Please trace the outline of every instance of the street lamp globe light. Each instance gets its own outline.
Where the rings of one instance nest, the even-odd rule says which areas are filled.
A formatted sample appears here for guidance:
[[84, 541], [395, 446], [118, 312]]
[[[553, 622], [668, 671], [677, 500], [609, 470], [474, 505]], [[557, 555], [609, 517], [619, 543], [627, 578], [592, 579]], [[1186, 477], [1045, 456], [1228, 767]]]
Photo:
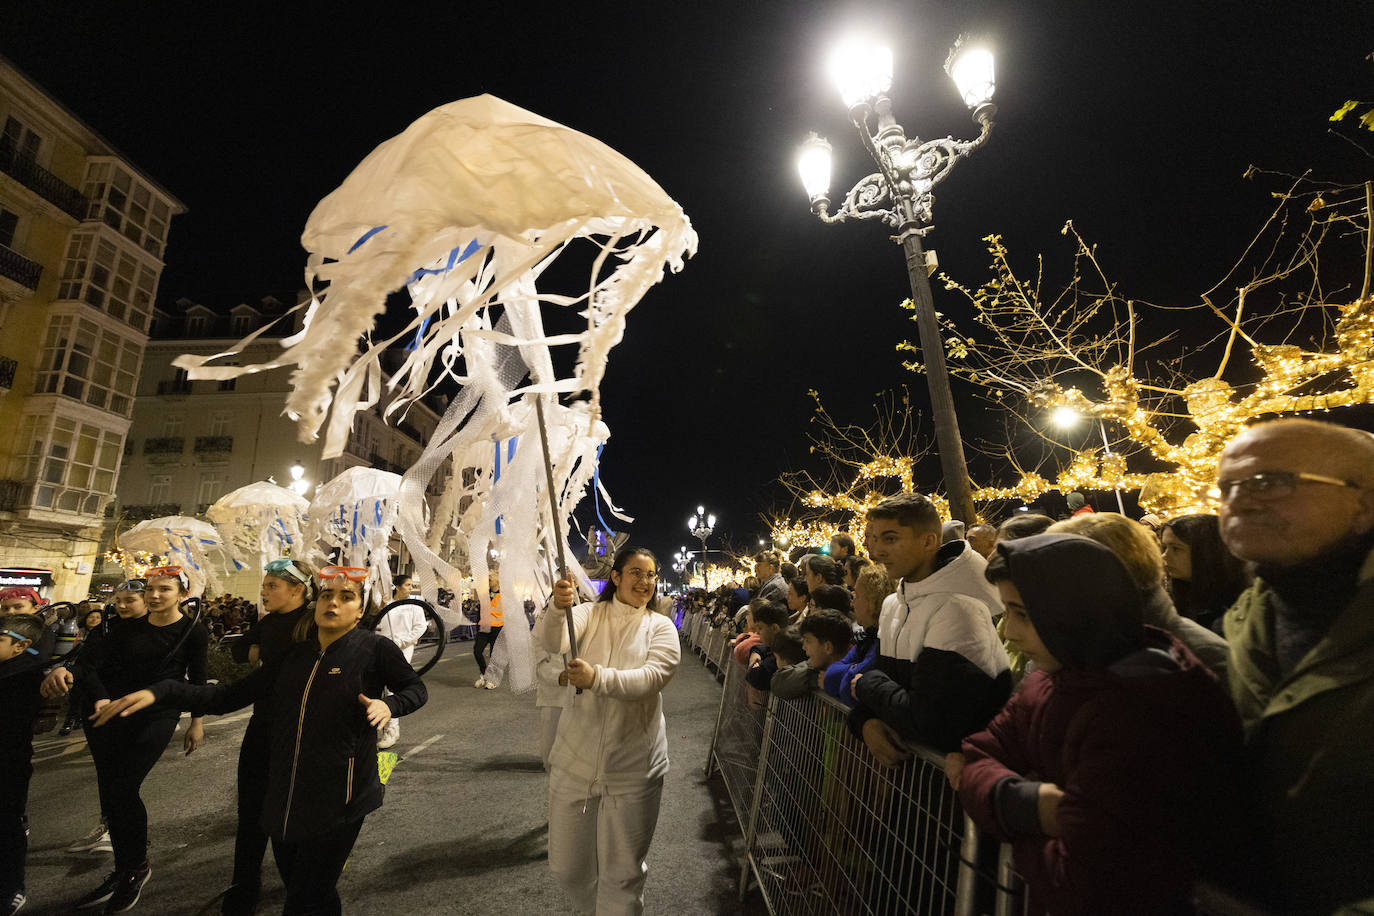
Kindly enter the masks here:
[[1073, 408], [1068, 406], [1062, 406], [1055, 409], [1051, 415], [1051, 421], [1057, 428], [1066, 430], [1075, 427], [1079, 423], [1082, 418], [1081, 414]]
[[830, 58], [828, 68], [831, 77], [840, 92], [843, 103], [850, 109], [887, 94], [892, 85], [893, 55], [891, 49], [859, 37], [851, 37], [836, 47]]
[[798, 154], [797, 165], [804, 188], [813, 205], [820, 199], [827, 199], [830, 186], [832, 162], [832, 148], [827, 140], [812, 131], [803, 143]]
[[974, 113], [974, 120], [980, 120], [980, 113], [986, 111], [989, 118], [993, 112], [988, 110], [992, 105], [991, 100], [995, 90], [995, 70], [993, 54], [984, 42], [967, 35], [961, 35], [953, 47], [946, 61], [945, 70], [954, 82], [963, 101]]

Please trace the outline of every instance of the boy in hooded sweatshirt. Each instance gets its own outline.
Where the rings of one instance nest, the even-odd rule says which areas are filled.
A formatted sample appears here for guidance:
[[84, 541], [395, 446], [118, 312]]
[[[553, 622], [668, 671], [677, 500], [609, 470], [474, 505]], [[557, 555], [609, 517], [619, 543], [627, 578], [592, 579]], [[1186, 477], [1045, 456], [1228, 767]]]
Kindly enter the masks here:
[[1188, 913], [1189, 890], [1204, 861], [1216, 867], [1218, 851], [1237, 845], [1227, 836], [1238, 829], [1241, 725], [1222, 685], [1174, 636], [1143, 623], [1142, 595], [1121, 561], [1105, 546], [1075, 534], [1046, 534], [999, 543], [986, 571], [1006, 606], [1006, 635], [1037, 667], [987, 728], [963, 741], [963, 763], [950, 771], [966, 810], [981, 828], [1013, 844], [1015, 865], [1027, 884], [1030, 914]]
[[856, 704], [849, 718], [850, 727], [882, 764], [894, 765], [909, 757], [901, 742], [914, 741], [947, 753], [958, 750], [962, 738], [984, 727], [1010, 696], [1011, 680], [1008, 660], [992, 620], [1002, 612], [997, 595], [983, 576], [987, 562], [961, 539], [941, 545], [941, 523], [935, 505], [924, 495], [905, 493], [886, 498], [868, 512], [865, 534], [869, 555], [896, 581], [896, 592], [885, 599], [878, 622], [878, 657], [872, 669], [852, 675], [849, 688]]

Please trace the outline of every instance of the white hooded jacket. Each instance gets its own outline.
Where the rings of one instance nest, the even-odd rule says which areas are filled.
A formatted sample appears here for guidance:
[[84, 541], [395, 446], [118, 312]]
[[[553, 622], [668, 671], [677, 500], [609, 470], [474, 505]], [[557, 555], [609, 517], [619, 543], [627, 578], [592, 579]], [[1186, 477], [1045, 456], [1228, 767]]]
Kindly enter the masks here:
[[[636, 788], [667, 773], [669, 766], [661, 693], [674, 674], [680, 661], [679, 637], [674, 624], [665, 616], [625, 604], [613, 596], [609, 601], [581, 604], [572, 609], [578, 642], [578, 655], [596, 668], [593, 685], [574, 697], [563, 711], [550, 760], [550, 768], [589, 785], [599, 781], [611, 792]], [[539, 622], [541, 645], [548, 653], [563, 654], [569, 650], [564, 612], [551, 607]]]

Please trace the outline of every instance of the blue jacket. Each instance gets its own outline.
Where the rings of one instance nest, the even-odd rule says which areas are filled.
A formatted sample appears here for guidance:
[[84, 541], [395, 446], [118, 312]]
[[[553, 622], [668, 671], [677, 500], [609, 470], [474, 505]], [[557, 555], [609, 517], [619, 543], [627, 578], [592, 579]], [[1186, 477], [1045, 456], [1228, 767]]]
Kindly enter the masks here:
[[877, 627], [864, 628], [863, 633], [841, 660], [832, 664], [826, 668], [824, 680], [825, 692], [851, 708], [854, 702], [851, 693], [851, 681], [855, 675], [868, 671], [875, 663], [878, 653], [879, 644]]

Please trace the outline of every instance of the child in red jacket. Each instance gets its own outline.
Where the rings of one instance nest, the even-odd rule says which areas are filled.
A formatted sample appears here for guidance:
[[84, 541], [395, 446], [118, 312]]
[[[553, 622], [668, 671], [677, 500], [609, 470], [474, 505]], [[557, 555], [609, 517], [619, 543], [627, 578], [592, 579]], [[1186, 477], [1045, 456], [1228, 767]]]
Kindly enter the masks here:
[[967, 810], [981, 828], [1013, 843], [1016, 868], [1026, 881], [1031, 914], [1186, 913], [1192, 883], [1205, 866], [1219, 866], [1223, 850], [1233, 849], [1241, 784], [1241, 727], [1223, 687], [1173, 636], [1143, 624], [1140, 594], [1122, 564], [1108, 549], [1081, 536], [1055, 534], [999, 543], [985, 574], [999, 589], [1005, 608], [1007, 638], [1037, 666], [986, 729], [963, 740], [963, 769], [950, 772]]

